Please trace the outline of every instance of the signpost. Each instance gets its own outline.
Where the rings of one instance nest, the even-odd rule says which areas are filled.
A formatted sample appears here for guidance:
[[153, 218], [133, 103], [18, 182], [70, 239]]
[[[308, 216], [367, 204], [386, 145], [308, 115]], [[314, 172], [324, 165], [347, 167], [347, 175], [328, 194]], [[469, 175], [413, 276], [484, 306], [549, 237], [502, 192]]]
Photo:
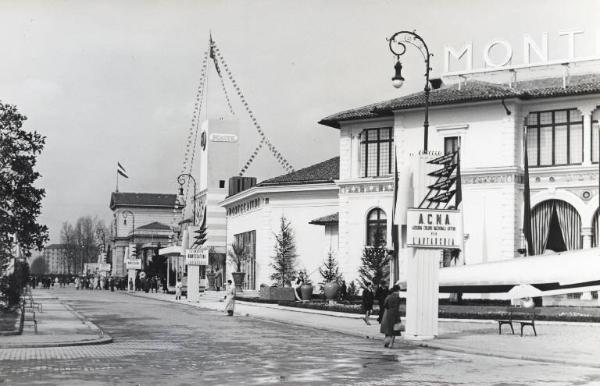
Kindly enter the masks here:
[[187, 297], [190, 302], [198, 302], [200, 293], [200, 271], [199, 267], [202, 265], [208, 265], [208, 248], [201, 248], [203, 249], [189, 250], [191, 249], [186, 250], [185, 259], [186, 265], [188, 265], [188, 293]]
[[135, 291], [136, 274], [136, 270], [141, 268], [141, 259], [137, 259], [137, 247], [135, 243], [131, 243], [128, 248], [126, 252], [126, 266], [128, 273], [128, 289], [129, 287], [129, 282], [133, 283], [132, 290]]

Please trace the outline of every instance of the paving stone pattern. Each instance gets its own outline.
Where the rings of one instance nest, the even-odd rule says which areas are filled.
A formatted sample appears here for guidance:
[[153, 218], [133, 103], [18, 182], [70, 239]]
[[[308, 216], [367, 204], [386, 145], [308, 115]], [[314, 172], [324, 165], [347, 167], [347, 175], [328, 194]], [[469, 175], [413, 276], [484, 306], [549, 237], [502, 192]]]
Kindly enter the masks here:
[[223, 313], [116, 293], [59, 289], [56, 293], [80, 313], [98, 325], [114, 338], [114, 343], [100, 345], [26, 349], [0, 349], [0, 384], [93, 384], [102, 383], [169, 384], [374, 384], [431, 385], [435, 384], [500, 385], [552, 385], [600, 383], [600, 370], [454, 353], [402, 344], [391, 350], [384, 349], [379, 341], [319, 330], [314, 328], [269, 321], [244, 316], [226, 317]]

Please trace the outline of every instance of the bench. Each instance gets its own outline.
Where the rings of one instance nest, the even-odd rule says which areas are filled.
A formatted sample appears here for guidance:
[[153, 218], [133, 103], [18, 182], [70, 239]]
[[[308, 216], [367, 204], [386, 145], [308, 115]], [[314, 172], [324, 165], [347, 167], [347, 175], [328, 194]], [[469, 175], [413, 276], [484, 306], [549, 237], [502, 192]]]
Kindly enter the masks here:
[[28, 322], [32, 322], [34, 326], [34, 330], [37, 335], [37, 322], [35, 312], [32, 308], [25, 308], [23, 304], [21, 310], [23, 314], [23, 323]]
[[514, 307], [507, 307], [508, 319], [503, 319], [497, 320], [499, 330], [499, 334], [502, 334], [502, 325], [506, 324], [510, 326], [513, 336], [514, 332], [513, 323], [519, 323], [521, 327], [521, 336], [523, 336], [523, 330], [525, 326], [531, 326], [536, 337], [537, 335], [535, 324], [535, 319], [537, 314], [539, 314], [539, 309], [534, 308]]
[[30, 309], [38, 308], [36, 309], [40, 312], [42, 312], [42, 303], [38, 303], [34, 301], [33, 297], [30, 295], [23, 299], [23, 304], [25, 308], [32, 308]]

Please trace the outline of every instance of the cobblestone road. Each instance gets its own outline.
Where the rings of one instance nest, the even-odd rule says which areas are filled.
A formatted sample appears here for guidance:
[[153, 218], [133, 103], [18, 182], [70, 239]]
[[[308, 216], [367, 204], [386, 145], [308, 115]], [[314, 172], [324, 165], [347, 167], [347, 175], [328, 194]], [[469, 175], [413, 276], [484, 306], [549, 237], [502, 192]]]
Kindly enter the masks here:
[[304, 327], [299, 327], [242, 316], [230, 318], [220, 313], [169, 303], [134, 297], [119, 293], [76, 291], [69, 288], [55, 291], [77, 310], [113, 336], [115, 342], [107, 345], [28, 349], [0, 349], [0, 382], [6, 384], [58, 383], [83, 384], [87, 383], [172, 384], [176, 383], [199, 384], [268, 384], [291, 383], [335, 384], [472, 385], [531, 385], [600, 384], [600, 370], [460, 354], [401, 345], [391, 351], [380, 347], [380, 342]]

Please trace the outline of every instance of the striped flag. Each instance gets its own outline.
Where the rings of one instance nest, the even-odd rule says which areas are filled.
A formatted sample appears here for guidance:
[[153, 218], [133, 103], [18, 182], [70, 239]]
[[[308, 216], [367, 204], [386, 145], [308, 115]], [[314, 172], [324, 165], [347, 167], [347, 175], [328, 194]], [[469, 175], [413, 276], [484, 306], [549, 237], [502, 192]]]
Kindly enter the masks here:
[[393, 252], [394, 253], [393, 257], [394, 277], [393, 275], [395, 281], [399, 280], [399, 253], [400, 249], [399, 230], [399, 220], [397, 214], [399, 182], [398, 168], [397, 161], [396, 153], [394, 150], [394, 191], [393, 195], [392, 216], [392, 227], [391, 232]]
[[117, 173], [122, 176], [126, 178], [128, 178], [125, 168], [118, 162], [117, 161], [118, 166]]

